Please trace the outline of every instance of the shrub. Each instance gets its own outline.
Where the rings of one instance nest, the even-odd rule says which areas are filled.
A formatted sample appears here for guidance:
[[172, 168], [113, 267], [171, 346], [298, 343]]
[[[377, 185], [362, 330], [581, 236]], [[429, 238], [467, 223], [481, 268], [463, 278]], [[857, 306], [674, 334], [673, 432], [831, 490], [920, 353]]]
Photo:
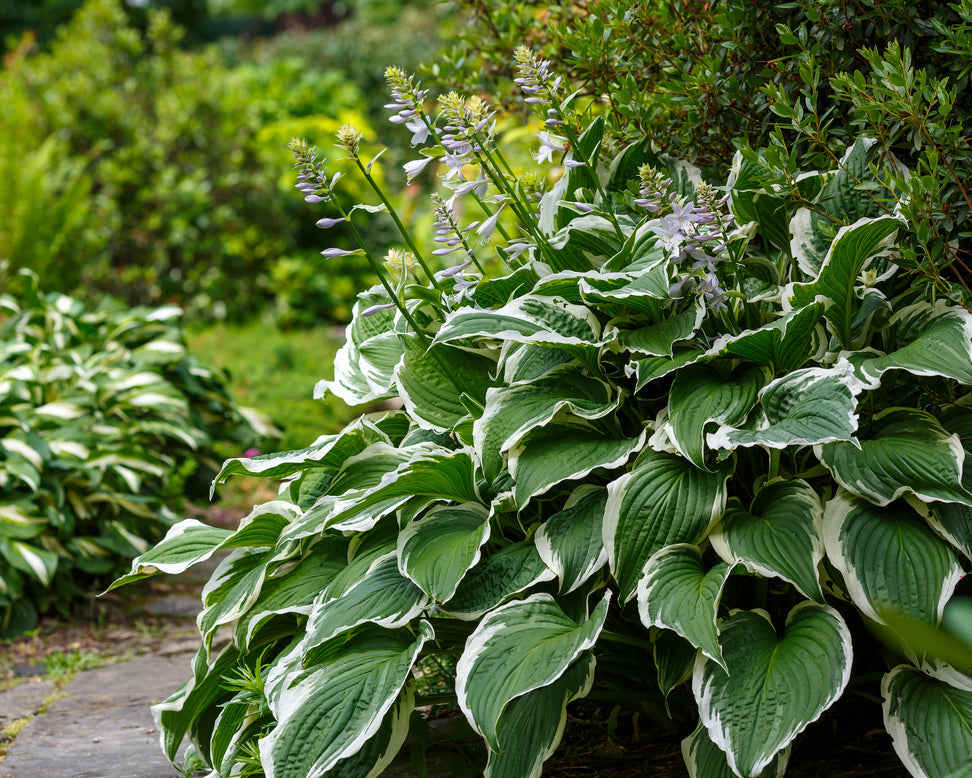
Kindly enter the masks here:
[[[953, 595], [970, 558], [969, 389], [972, 384], [972, 313], [944, 298], [936, 279], [916, 272], [909, 259], [920, 225], [909, 205], [915, 186], [872, 138], [859, 137], [831, 168], [793, 170], [795, 188], [767, 186], [767, 157], [736, 155], [723, 188], [705, 184], [695, 166], [653, 153], [646, 140], [606, 154], [604, 119], [583, 122], [549, 64], [522, 48], [516, 54], [519, 84], [546, 121], [537, 160], [563, 162], [564, 174], [549, 188], [544, 175], [513, 176], [496, 142], [492, 112], [482, 99], [445, 95], [436, 114], [427, 112], [428, 95], [401, 71], [390, 70], [394, 109], [425, 148], [416, 165], [439, 165], [453, 196], [436, 200], [438, 254], [459, 256], [459, 265], [437, 274], [428, 267], [428, 247], [413, 242], [384, 269], [368, 245], [324, 254], [365, 257], [382, 282], [359, 296], [333, 378], [318, 389], [356, 405], [387, 397], [402, 409], [367, 415], [305, 449], [226, 461], [217, 480], [241, 473], [287, 480], [277, 499], [256, 508], [235, 532], [181, 521], [114, 586], [166, 569], [176, 572], [228, 549], [202, 601], [201, 644], [186, 686], [154, 709], [170, 759], [186, 734], [215, 775], [305, 776], [379, 774], [403, 742], [416, 704], [415, 670], [438, 656], [455, 669], [454, 701], [488, 746], [487, 776], [537, 776], [560, 740], [567, 704], [586, 695], [653, 710], [687, 711], [697, 725], [682, 747], [691, 775], [781, 775], [793, 740], [854, 684], [884, 698], [885, 723], [905, 767], [914, 775], [946, 776], [972, 759], [970, 647], [937, 626], [963, 606]], [[324, 160], [296, 141], [300, 188], [314, 202], [333, 200], [335, 183]], [[354, 129], [342, 128], [338, 144], [367, 177]], [[494, 241], [505, 270], [484, 274], [482, 241]], [[882, 652], [868, 625], [887, 627], [889, 647]], [[340, 217], [357, 220], [378, 207], [366, 203]], [[516, 215], [516, 230], [502, 227], [501, 212]]]
[[5, 294], [0, 302], [0, 521], [0, 635], [30, 629], [39, 611], [67, 611], [77, 598], [118, 574], [132, 555], [143, 552], [171, 526], [183, 495], [200, 499], [218, 463], [213, 454], [213, 444], [234, 441], [238, 450], [273, 431], [257, 414], [238, 408], [227, 395], [220, 377], [186, 353], [176, 308], [130, 309], [110, 305], [92, 311], [70, 297], [53, 293], [42, 298], [30, 277], [21, 300]]
[[[279, 285], [271, 282], [270, 268], [281, 256], [318, 266], [321, 259], [308, 246], [313, 229], [288, 229], [300, 206], [277, 185], [292, 117], [280, 100], [280, 85], [294, 76], [291, 64], [269, 65], [262, 71], [228, 69], [215, 47], [186, 52], [180, 48], [181, 33], [165, 13], [153, 12], [144, 36], [129, 24], [119, 0], [90, 0], [45, 52], [32, 54], [23, 46], [10, 57], [0, 79], [0, 94], [12, 134], [0, 144], [0, 166], [11, 169], [18, 186], [13, 222], [14, 241], [0, 241], [0, 249], [12, 268], [30, 267], [40, 273], [46, 287], [72, 294], [82, 285], [91, 299], [110, 293], [134, 305], [179, 302], [192, 318], [243, 317], [273, 301]], [[313, 99], [329, 113], [314, 115], [313, 124], [333, 132], [342, 122], [359, 119], [350, 109], [358, 94], [354, 89], [321, 76], [311, 82]], [[30, 235], [38, 219], [51, 217], [41, 209], [52, 204], [71, 213], [74, 222], [53, 224], [54, 242], [17, 241], [16, 235]], [[334, 299], [316, 299], [324, 316]], [[76, 216], [88, 212], [82, 225]]]

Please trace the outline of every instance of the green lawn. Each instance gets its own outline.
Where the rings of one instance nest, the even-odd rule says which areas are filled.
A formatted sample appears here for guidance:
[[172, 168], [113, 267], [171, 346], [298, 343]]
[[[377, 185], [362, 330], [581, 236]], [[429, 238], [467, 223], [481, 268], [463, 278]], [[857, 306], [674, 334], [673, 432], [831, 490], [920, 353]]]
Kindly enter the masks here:
[[205, 364], [224, 369], [229, 375], [229, 386], [238, 402], [267, 414], [284, 433], [284, 438], [273, 446], [281, 450], [302, 448], [313, 442], [319, 435], [336, 432], [357, 414], [335, 398], [330, 397], [325, 401], [313, 400], [313, 389], [318, 380], [331, 377], [334, 354], [341, 343], [342, 334], [339, 329], [324, 327], [305, 330], [282, 330], [257, 322], [243, 325], [220, 324], [188, 333], [189, 347]]

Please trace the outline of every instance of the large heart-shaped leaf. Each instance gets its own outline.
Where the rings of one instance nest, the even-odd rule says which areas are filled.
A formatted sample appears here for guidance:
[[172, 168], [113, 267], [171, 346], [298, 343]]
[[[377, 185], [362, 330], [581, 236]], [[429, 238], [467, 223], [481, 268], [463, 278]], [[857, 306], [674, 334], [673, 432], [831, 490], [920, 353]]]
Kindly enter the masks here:
[[723, 560], [730, 563], [740, 563], [752, 572], [768, 577], [779, 577], [793, 584], [806, 596], [819, 602], [824, 602], [817, 568], [824, 555], [823, 528], [823, 507], [815, 490], [806, 482], [799, 480], [778, 480], [765, 485], [747, 511], [736, 501], [730, 501], [721, 519], [709, 536], [713, 547]]
[[440, 506], [433, 508], [420, 520], [411, 522], [398, 537], [399, 569], [431, 598], [441, 603], [453, 597], [461, 579], [479, 560], [481, 547], [487, 540], [490, 532], [487, 509], [479, 503], [466, 503], [456, 506]]
[[[690, 778], [737, 778], [729, 764], [726, 755], [720, 748], [713, 743], [705, 727], [700, 723], [694, 732], [682, 741], [681, 750]], [[791, 747], [788, 745], [774, 756], [772, 760], [760, 773], [760, 778], [780, 778], [784, 775], [789, 758]]]
[[523, 541], [505, 547], [488, 556], [466, 574], [457, 588], [455, 596], [442, 607], [444, 611], [457, 618], [465, 620], [475, 619], [510, 598], [539, 583], [552, 580], [556, 577], [556, 573], [545, 565], [533, 541]]
[[838, 442], [823, 444], [815, 449], [818, 457], [844, 488], [878, 505], [886, 505], [902, 495], [910, 493], [927, 502], [936, 500], [972, 505], [972, 495], [962, 487], [962, 470], [965, 454], [957, 435], [949, 435], [931, 414], [917, 409], [892, 408], [876, 416], [866, 439], [861, 440], [859, 449], [854, 443]]
[[606, 619], [610, 597], [609, 591], [592, 612], [589, 619], [579, 624], [564, 613], [552, 596], [542, 593], [499, 607], [485, 616], [467, 641], [456, 670], [456, 692], [459, 704], [470, 723], [487, 741], [491, 750], [501, 751], [498, 729], [500, 717], [513, 699], [551, 684], [564, 675], [570, 665], [594, 645]]
[[711, 525], [725, 507], [727, 472], [707, 472], [678, 456], [646, 449], [639, 457], [633, 470], [609, 484], [604, 520], [604, 541], [612, 573], [619, 584], [622, 603], [631, 598], [648, 559], [658, 550], [677, 543], [696, 543], [705, 537]]
[[717, 339], [708, 352], [709, 355], [725, 355], [772, 367], [775, 372], [789, 373], [801, 367], [815, 350], [816, 328], [824, 309], [823, 303], [815, 303], [785, 315], [758, 329], [723, 336]]
[[571, 701], [587, 694], [594, 680], [594, 658], [589, 652], [571, 665], [561, 677], [552, 683], [511, 700], [501, 715], [498, 728], [498, 739], [502, 746], [501, 752], [490, 751], [484, 778], [506, 778], [511, 775], [520, 778], [540, 778], [544, 761], [555, 751], [561, 739], [566, 721], [566, 705]]
[[891, 369], [902, 369], [919, 376], [944, 376], [968, 385], [972, 384], [972, 316], [964, 309], [947, 305], [943, 299], [934, 304], [919, 303], [897, 311], [890, 323], [892, 349], [887, 355], [864, 361], [861, 365], [862, 373], [875, 383], [880, 382], [883, 373]]
[[602, 537], [603, 518], [607, 495], [605, 489], [592, 485], [585, 485], [574, 491], [564, 505], [564, 509], [549, 517], [538, 530], [534, 537], [537, 550], [546, 565], [555, 572], [560, 582], [561, 593], [569, 593], [585, 582], [607, 562], [607, 554]]
[[885, 726], [892, 739], [895, 751], [914, 778], [949, 778], [972, 758], [972, 692], [958, 690], [941, 681], [927, 677], [910, 666], [899, 665], [885, 675], [882, 684], [883, 707]]
[[482, 462], [484, 474], [491, 482], [503, 471], [503, 454], [531, 430], [547, 423], [560, 413], [567, 413], [578, 418], [595, 419], [611, 413], [617, 406], [617, 400], [611, 402], [611, 387], [606, 383], [588, 376], [572, 365], [561, 365], [523, 385], [490, 389], [487, 394], [485, 407], [482, 416], [474, 422], [474, 442]]
[[859, 305], [855, 292], [858, 277], [869, 259], [887, 249], [897, 231], [904, 224], [897, 216], [883, 215], [872, 218], [866, 217], [839, 229], [828, 250], [819, 274], [815, 281], [807, 284], [791, 284], [784, 292], [784, 299], [794, 308], [801, 308], [813, 303], [819, 295], [829, 301], [824, 315], [840, 345], [845, 349], [853, 349], [853, 324]]
[[762, 386], [766, 377], [761, 369], [753, 368], [742, 370], [730, 378], [719, 373], [707, 366], [690, 366], [676, 374], [670, 391], [669, 410], [670, 439], [678, 451], [698, 467], [705, 468], [704, 436], [707, 427], [714, 423], [732, 425], [741, 423], [755, 404], [758, 392]]
[[903, 502], [880, 507], [842, 491], [826, 505], [824, 520], [824, 537], [828, 558], [842, 573], [850, 596], [857, 607], [871, 618], [883, 623], [880, 610], [891, 608], [920, 621], [937, 625], [946, 604], [963, 572], [954, 550], [944, 542]]
[[755, 422], [742, 429], [735, 429], [725, 426], [708, 435], [708, 445], [712, 448], [733, 449], [737, 447], [758, 445], [778, 449], [836, 441], [851, 441], [858, 425], [856, 410], [857, 397], [865, 385], [855, 377], [852, 365], [845, 360], [830, 368], [808, 368], [790, 373], [770, 383], [760, 392], [759, 399], [762, 412]]
[[657, 626], [675, 631], [720, 665], [724, 665], [719, 642], [717, 615], [723, 588], [732, 570], [732, 565], [720, 563], [709, 569], [703, 562], [701, 552], [697, 547], [685, 544], [677, 544], [662, 549], [651, 556], [645, 566], [644, 573], [637, 587], [637, 599], [640, 618], [646, 626]]
[[714, 662], [700, 655], [693, 676], [693, 693], [699, 706], [700, 718], [713, 742], [724, 752], [733, 771], [744, 778], [756, 778], [790, 742], [839, 698], [849, 679], [852, 659], [850, 632], [840, 615], [832, 608], [805, 601], [790, 611], [782, 637], [778, 635], [767, 615], [761, 611], [738, 611], [723, 623], [721, 634], [722, 651], [729, 674]]
[[374, 623], [389, 629], [404, 626], [421, 614], [429, 603], [427, 595], [409, 579], [400, 574], [396, 554], [390, 554], [378, 559], [362, 577], [339, 596], [324, 600], [314, 606], [307, 621], [303, 643], [305, 651], [322, 644], [356, 626], [366, 623]]
[[644, 430], [637, 436], [630, 438], [606, 433], [591, 424], [563, 424], [555, 423], [529, 433], [511, 449], [509, 456], [509, 470], [515, 481], [514, 496], [518, 508], [522, 510], [531, 499], [565, 482], [581, 478], [597, 468], [609, 470], [619, 468], [644, 445], [646, 434]]
[[432, 628], [425, 622], [421, 622], [416, 638], [404, 632], [391, 632], [370, 625], [348, 639], [339, 638], [329, 644], [327, 652], [319, 656], [314, 671], [293, 685], [283, 689], [273, 709], [278, 726], [259, 742], [262, 765], [268, 778], [317, 778], [324, 775], [341, 760], [360, 751], [381, 726], [385, 716], [395, 704], [411, 674], [411, 670], [425, 642], [433, 637]]

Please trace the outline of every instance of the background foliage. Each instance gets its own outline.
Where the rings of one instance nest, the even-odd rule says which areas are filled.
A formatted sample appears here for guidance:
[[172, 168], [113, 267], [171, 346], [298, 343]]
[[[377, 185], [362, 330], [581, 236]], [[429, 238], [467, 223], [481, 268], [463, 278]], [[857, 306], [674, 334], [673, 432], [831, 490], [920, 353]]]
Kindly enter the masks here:
[[75, 600], [117, 574], [128, 558], [157, 541], [174, 521], [185, 499], [204, 500], [220, 459], [215, 448], [239, 450], [271, 440], [275, 430], [258, 413], [239, 408], [226, 391], [222, 377], [187, 353], [177, 308], [125, 308], [114, 304], [91, 309], [58, 292], [42, 296], [29, 275], [21, 295], [0, 297], [0, 491], [0, 635], [29, 629], [40, 611], [68, 611]]

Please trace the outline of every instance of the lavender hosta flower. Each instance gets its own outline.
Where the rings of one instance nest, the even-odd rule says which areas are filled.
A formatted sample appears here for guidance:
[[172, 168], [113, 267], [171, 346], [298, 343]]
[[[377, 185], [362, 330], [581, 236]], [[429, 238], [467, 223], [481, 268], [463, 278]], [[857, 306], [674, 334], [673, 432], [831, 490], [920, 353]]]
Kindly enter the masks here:
[[534, 159], [540, 164], [553, 161], [553, 154], [565, 151], [570, 147], [565, 137], [542, 131], [536, 135], [541, 144], [539, 150], [533, 152]]
[[396, 112], [395, 116], [390, 117], [390, 121], [397, 124], [405, 124], [413, 133], [413, 146], [425, 140], [416, 140], [416, 136], [421, 135], [417, 125], [422, 124], [427, 134], [428, 129], [419, 115], [427, 92], [418, 88], [413, 82], [413, 76], [408, 75], [405, 71], [397, 67], [388, 67], [385, 71], [385, 78], [388, 85], [394, 102], [383, 106], [387, 109]]
[[408, 162], [403, 166], [406, 173], [406, 179], [407, 183], [411, 183], [411, 181], [423, 171], [434, 158], [432, 157], [422, 157], [422, 158]]
[[681, 229], [679, 221], [671, 215], [667, 215], [656, 223], [650, 226], [651, 231], [658, 237], [659, 244], [667, 251], [671, 254], [672, 259], [676, 260], [681, 257], [682, 245], [686, 238]]
[[496, 211], [487, 219], [480, 224], [476, 231], [484, 244], [490, 240], [496, 228], [500, 216], [506, 205], [505, 200]]
[[322, 218], [316, 222], [316, 226], [321, 229], [328, 229], [346, 221], [344, 217], [338, 218]]
[[413, 148], [426, 142], [430, 135], [430, 130], [421, 117], [416, 116], [409, 121], [405, 123], [406, 129], [413, 133], [410, 144]]
[[396, 307], [395, 303], [390, 303], [386, 304], [380, 304], [372, 306], [362, 311], [360, 315], [364, 317], [371, 316], [381, 311]]
[[634, 200], [635, 204], [646, 209], [651, 213], [663, 216], [670, 212], [677, 199], [677, 194], [671, 191], [672, 180], [668, 177], [650, 165], [644, 164], [638, 169], [639, 181], [639, 198]]
[[335, 248], [329, 248], [321, 252], [321, 255], [327, 258], [338, 258], [358, 253], [360, 250], [347, 250]]

